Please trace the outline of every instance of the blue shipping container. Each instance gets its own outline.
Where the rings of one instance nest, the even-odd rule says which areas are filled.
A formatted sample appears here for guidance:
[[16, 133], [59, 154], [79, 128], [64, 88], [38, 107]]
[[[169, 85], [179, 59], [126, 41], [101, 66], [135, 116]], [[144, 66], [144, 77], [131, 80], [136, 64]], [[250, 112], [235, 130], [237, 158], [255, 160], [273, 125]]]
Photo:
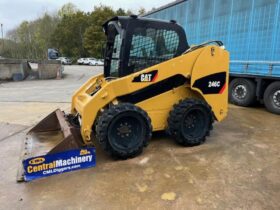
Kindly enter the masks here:
[[161, 7], [148, 13], [144, 16], [150, 18], [169, 20], [176, 20], [185, 30], [190, 45], [196, 45], [211, 40], [221, 40], [229, 51], [231, 56], [230, 71], [229, 98], [232, 103], [242, 106], [248, 106], [254, 104], [256, 100], [264, 104], [269, 111], [280, 115], [280, 0], [178, 0], [167, 5]]
[[[237, 62], [232, 62], [231, 67], [231, 73], [263, 75], [280, 77], [280, 65], [274, 62], [270, 63], [270, 61], [280, 61], [280, 0], [191, 0], [180, 0], [168, 5], [146, 15], [145, 17], [168, 20], [175, 20], [184, 27], [190, 44], [198, 44], [210, 40], [219, 40], [223, 41], [226, 47], [231, 52], [231, 60]], [[248, 66], [246, 61], [250, 61]]]

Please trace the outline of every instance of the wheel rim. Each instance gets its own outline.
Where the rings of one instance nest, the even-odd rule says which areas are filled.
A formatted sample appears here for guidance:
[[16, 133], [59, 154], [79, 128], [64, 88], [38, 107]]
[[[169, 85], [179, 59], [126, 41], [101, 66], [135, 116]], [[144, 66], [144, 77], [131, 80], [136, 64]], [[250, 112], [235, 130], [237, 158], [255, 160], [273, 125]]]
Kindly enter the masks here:
[[128, 150], [136, 147], [140, 145], [144, 138], [144, 134], [143, 121], [140, 116], [134, 116], [135, 114], [128, 113], [124, 113], [116, 117], [109, 126], [108, 131], [108, 137], [109, 141], [113, 148], [114, 147], [123, 150]]
[[206, 113], [202, 109], [198, 108], [194, 108], [189, 110], [185, 113], [184, 119], [182, 124], [183, 128], [182, 130], [183, 132], [183, 136], [186, 138], [199, 138], [205, 135], [205, 133], [207, 130], [207, 126], [209, 123], [209, 119]]
[[243, 85], [238, 85], [234, 88], [233, 95], [234, 97], [238, 99], [242, 99], [246, 98], [247, 94], [247, 88]]
[[280, 108], [280, 90], [277, 90], [273, 95], [273, 102], [276, 106]]

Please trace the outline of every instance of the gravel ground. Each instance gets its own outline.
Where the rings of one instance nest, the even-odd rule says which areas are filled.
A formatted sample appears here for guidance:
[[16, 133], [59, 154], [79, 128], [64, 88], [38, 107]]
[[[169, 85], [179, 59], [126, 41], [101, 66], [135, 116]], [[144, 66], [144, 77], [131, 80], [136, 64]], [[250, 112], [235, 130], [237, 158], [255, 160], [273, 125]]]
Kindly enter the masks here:
[[97, 146], [97, 166], [94, 168], [58, 175], [28, 183], [16, 184], [16, 176], [22, 141], [28, 128], [38, 122], [44, 116], [57, 108], [69, 111], [72, 93], [91, 76], [101, 72], [102, 67], [66, 66], [64, 80], [56, 80], [11, 82], [0, 84], [0, 179], [0, 209], [163, 209], [276, 209], [280, 209], [279, 199], [280, 195], [280, 137], [279, 130], [280, 120], [279, 116], [268, 113], [262, 108], [243, 108], [230, 105], [229, 115], [225, 121], [215, 124], [212, 134], [202, 146], [187, 148], [178, 146], [169, 137], [162, 133], [155, 133], [149, 145], [139, 157], [124, 161], [115, 161], [111, 159]]

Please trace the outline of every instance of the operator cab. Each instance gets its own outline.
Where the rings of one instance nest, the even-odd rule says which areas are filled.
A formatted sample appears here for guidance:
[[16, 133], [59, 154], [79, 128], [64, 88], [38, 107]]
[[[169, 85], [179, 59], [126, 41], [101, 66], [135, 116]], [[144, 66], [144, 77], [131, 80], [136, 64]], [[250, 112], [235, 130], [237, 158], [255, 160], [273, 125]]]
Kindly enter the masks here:
[[175, 57], [179, 56], [189, 48], [184, 30], [184, 29], [173, 21], [170, 22], [145, 18], [139, 18], [133, 15], [134, 16], [126, 17], [118, 16], [111, 19], [104, 23], [103, 28], [107, 37], [107, 41], [105, 50], [104, 77], [122, 77], [144, 69]]

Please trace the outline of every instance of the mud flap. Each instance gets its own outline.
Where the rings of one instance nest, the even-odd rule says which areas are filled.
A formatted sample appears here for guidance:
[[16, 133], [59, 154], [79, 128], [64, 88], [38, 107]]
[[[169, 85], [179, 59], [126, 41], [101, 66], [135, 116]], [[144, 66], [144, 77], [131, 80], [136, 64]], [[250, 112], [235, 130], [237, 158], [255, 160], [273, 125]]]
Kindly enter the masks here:
[[27, 181], [51, 175], [95, 166], [95, 148], [91, 145], [84, 145], [80, 133], [80, 128], [72, 125], [68, 122], [64, 113], [58, 109], [50, 114], [30, 130], [26, 135], [23, 145], [22, 154], [17, 177], [17, 182]]

